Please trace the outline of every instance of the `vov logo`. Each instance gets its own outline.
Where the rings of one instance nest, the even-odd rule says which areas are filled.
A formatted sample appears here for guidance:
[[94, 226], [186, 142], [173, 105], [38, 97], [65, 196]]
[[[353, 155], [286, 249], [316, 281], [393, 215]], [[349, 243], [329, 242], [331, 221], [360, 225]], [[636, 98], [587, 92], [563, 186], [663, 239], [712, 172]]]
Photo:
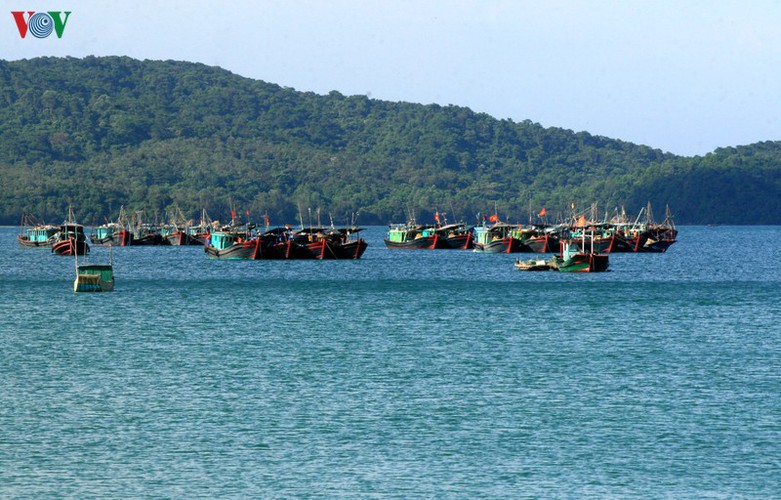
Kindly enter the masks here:
[[59, 39], [61, 38], [71, 11], [52, 11], [44, 12], [26, 11], [27, 17], [25, 20], [25, 11], [11, 11], [20, 34], [21, 38], [25, 38], [28, 32], [35, 37], [40, 39], [48, 37], [54, 31]]

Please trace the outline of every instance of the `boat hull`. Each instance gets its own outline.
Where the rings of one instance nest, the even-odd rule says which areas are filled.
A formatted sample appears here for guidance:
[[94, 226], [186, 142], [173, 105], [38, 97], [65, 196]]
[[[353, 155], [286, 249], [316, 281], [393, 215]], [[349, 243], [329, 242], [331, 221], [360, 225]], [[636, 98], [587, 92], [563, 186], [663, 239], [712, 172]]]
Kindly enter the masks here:
[[359, 259], [367, 248], [367, 243], [362, 239], [351, 241], [344, 243], [325, 240], [310, 243], [306, 246], [313, 258], [322, 260], [339, 259]]
[[496, 253], [521, 253], [525, 247], [519, 239], [511, 237], [501, 239], [482, 244], [477, 242], [474, 247], [474, 250], [479, 252]]
[[474, 240], [471, 233], [467, 233], [465, 234], [461, 234], [444, 238], [446, 246], [443, 248], [456, 249], [474, 249]]
[[384, 241], [387, 248], [392, 249], [439, 249], [446, 248], [446, 242], [437, 235], [435, 235], [413, 239], [408, 241], [400, 242], [390, 241], [387, 237]]
[[621, 253], [636, 252], [634, 244], [617, 234], [613, 234], [609, 237], [595, 240], [595, 251], [610, 253]]
[[17, 240], [22, 247], [29, 248], [52, 248], [52, 241], [35, 241], [31, 240], [25, 236], [17, 236]]
[[592, 272], [603, 272], [607, 270], [609, 266], [609, 260], [608, 256], [604, 254], [582, 253], [572, 255], [569, 259], [556, 258], [555, 266], [559, 272], [583, 273]]
[[110, 235], [102, 238], [99, 238], [92, 235], [90, 239], [93, 245], [98, 246], [120, 246], [118, 238], [114, 235]]
[[535, 237], [527, 239], [524, 243], [530, 252], [535, 253], [553, 253], [558, 251], [559, 247], [559, 238], [547, 235], [545, 236]]
[[649, 240], [638, 250], [639, 252], [652, 253], [665, 253], [670, 246], [676, 242], [676, 240], [667, 240], [653, 241]]
[[52, 253], [63, 256], [84, 255], [88, 254], [90, 250], [89, 246], [86, 241], [77, 241], [73, 238], [67, 238], [53, 244], [51, 248]]
[[165, 238], [168, 244], [174, 246], [195, 246], [201, 245], [205, 244], [195, 236], [183, 231], [179, 231], [166, 235]]
[[130, 239], [130, 246], [151, 246], [168, 245], [168, 241], [161, 235], [157, 233], [150, 233], [138, 238], [134, 236]]
[[113, 268], [111, 265], [100, 264], [96, 265], [85, 265], [77, 267], [77, 275], [74, 281], [74, 293], [89, 292], [105, 292], [114, 290]]
[[205, 252], [210, 258], [232, 260], [254, 260], [260, 258], [260, 240], [256, 238], [255, 239], [244, 241], [223, 249], [218, 249], [208, 244], [204, 248]]
[[295, 260], [304, 259], [314, 259], [315, 255], [310, 249], [308, 245], [298, 243], [290, 239], [262, 247], [260, 259], [269, 260], [291, 259]]

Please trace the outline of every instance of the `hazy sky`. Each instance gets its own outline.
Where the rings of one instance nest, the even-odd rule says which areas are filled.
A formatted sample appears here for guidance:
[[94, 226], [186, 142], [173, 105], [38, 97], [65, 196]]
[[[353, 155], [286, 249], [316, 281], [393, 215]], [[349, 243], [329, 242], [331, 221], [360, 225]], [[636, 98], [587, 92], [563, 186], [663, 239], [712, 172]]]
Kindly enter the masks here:
[[[523, 120], [625, 140], [684, 155], [702, 155], [718, 147], [781, 139], [781, 1], [659, 0], [587, 1], [515, 0], [386, 1], [210, 0], [3, 0], [4, 14], [0, 11], [0, 58], [10, 60], [43, 56], [125, 55], [140, 59], [193, 61], [222, 67], [240, 75], [322, 95], [334, 89], [346, 95], [361, 94], [383, 100], [460, 105], [501, 118]], [[20, 37], [12, 11], [72, 11], [61, 37]]]

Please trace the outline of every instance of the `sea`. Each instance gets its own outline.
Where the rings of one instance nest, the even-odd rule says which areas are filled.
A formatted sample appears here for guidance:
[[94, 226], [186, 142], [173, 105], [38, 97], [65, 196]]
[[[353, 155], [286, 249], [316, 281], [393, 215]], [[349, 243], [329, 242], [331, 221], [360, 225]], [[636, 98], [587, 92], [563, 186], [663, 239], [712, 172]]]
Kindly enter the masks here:
[[512, 263], [532, 255], [485, 254], [453, 250], [388, 250], [382, 242], [388, 227], [372, 226], [362, 232], [370, 247], [359, 261], [225, 261], [208, 259], [201, 247], [93, 247], [89, 262], [114, 261], [116, 289], [111, 293], [73, 294], [74, 258], [55, 256], [47, 249], [22, 249], [15, 240], [18, 228], [0, 228], [0, 498], [698, 498], [781, 498], [781, 227], [681, 226], [677, 242], [665, 254], [612, 254], [608, 273], [517, 272]]

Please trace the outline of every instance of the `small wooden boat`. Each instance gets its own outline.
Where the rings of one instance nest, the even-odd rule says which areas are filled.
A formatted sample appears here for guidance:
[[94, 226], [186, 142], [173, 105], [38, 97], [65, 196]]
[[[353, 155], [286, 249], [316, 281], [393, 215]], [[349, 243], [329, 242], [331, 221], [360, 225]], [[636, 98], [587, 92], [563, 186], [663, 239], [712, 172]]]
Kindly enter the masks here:
[[533, 260], [522, 261], [518, 260], [515, 264], [516, 269], [520, 271], [548, 271], [552, 269], [551, 261], [543, 259], [531, 259]]

